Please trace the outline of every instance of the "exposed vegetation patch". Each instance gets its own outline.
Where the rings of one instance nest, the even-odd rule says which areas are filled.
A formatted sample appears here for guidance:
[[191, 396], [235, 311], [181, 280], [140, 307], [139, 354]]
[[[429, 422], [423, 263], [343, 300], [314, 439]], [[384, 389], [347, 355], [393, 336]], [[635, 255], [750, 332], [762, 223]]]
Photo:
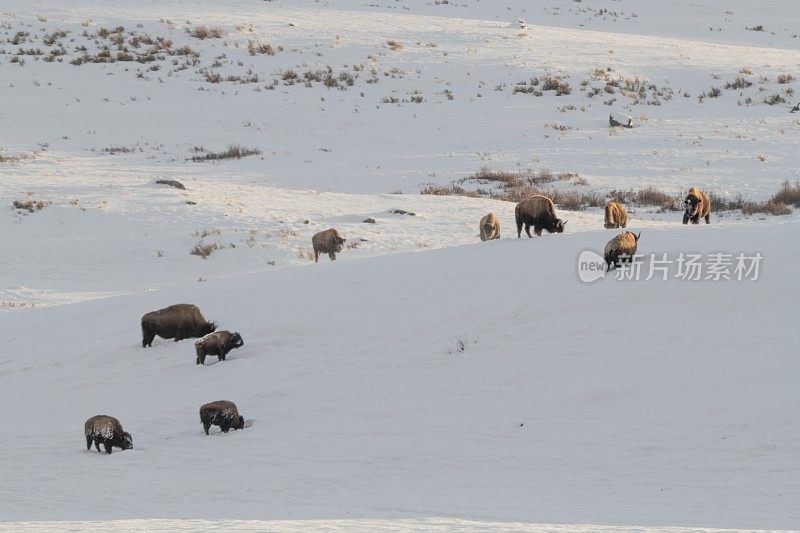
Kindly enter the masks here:
[[176, 180], [156, 180], [156, 184], [166, 185], [175, 188], [179, 189], [184, 190], [186, 189], [184, 185], [180, 182]]
[[254, 155], [259, 155], [262, 153], [260, 149], [244, 147], [239, 145], [229, 145], [226, 150], [219, 152], [206, 152], [204, 148], [199, 147], [195, 147], [194, 151], [201, 153], [198, 155], [192, 156], [190, 160], [197, 162], [231, 159], [239, 159]]
[[15, 209], [28, 212], [33, 213], [42, 209], [52, 202], [47, 201], [35, 200], [14, 200], [11, 206]]

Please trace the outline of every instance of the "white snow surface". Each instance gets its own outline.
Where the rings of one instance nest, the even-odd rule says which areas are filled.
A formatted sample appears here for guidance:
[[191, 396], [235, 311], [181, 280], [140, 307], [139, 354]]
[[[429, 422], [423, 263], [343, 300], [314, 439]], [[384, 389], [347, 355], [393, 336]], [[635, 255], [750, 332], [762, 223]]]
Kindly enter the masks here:
[[[602, 229], [602, 208], [557, 212], [568, 221], [565, 234], [516, 239], [512, 201], [418, 194], [427, 185], [446, 186], [485, 167], [496, 170], [579, 174], [546, 186], [600, 194], [652, 186], [677, 196], [693, 185], [727, 198], [768, 199], [784, 180], [800, 180], [797, 160], [800, 119], [787, 108], [798, 102], [800, 5], [793, 1], [632, 0], [431, 2], [426, 0], [240, 1], [4, 0], [0, 12], [0, 233], [3, 250], [0, 272], [0, 400], [8, 421], [0, 437], [0, 529], [461, 531], [663, 530], [681, 528], [800, 529], [800, 417], [797, 381], [798, 217], [714, 212], [711, 225], [681, 226], [679, 213], [629, 205], [629, 230], [641, 233], [641, 253], [761, 253], [764, 258], [758, 281], [604, 281], [583, 285], [576, 272], [580, 251], [601, 249], [616, 232]], [[151, 349], [141, 348], [140, 317], [146, 312], [181, 302], [194, 303], [221, 328], [240, 332], [246, 344], [222, 361], [196, 367], [193, 342], [156, 339]], [[99, 33], [120, 26], [131, 53], [131, 32], [191, 47], [196, 56], [160, 54], [153, 62], [69, 63], [108, 44], [115, 55], [123, 50]], [[107, 455], [85, 450], [83, 422], [95, 414], [115, 415], [133, 437], [136, 448]], [[245, 430], [203, 435], [198, 406], [218, 399], [234, 400], [247, 423]], [[335, 226], [348, 240], [336, 262], [310, 260], [312, 234]], [[190, 160], [233, 144], [260, 149], [259, 156], [200, 163]], [[570, 84], [570, 94], [513, 92], [550, 75]], [[502, 240], [480, 243], [477, 221], [490, 210], [499, 215]], [[608, 129], [612, 111], [633, 117], [636, 128]], [[644, 93], [605, 89], [606, 81], [644, 83]], [[41, 200], [47, 205], [33, 213], [9, 208], [14, 200]], [[221, 31], [222, 38], [197, 39], [188, 32], [200, 25]], [[302, 78], [329, 69], [338, 88]], [[218, 246], [206, 260], [188, 253], [197, 244]], [[247, 52], [249, 42], [273, 46], [274, 55]], [[154, 183], [164, 179], [181, 181], [185, 191]], [[752, 85], [737, 89], [724, 87], [741, 76]], [[302, 81], [284, 79], [291, 68]]]

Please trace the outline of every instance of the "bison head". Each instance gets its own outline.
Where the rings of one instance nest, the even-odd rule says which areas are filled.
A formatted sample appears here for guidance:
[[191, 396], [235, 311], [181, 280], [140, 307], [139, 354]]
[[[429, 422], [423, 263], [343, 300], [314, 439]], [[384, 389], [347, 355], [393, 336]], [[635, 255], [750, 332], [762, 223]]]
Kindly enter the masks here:
[[686, 196], [684, 203], [685, 207], [685, 212], [688, 216], [693, 217], [697, 214], [700, 204], [700, 198], [692, 194]]
[[133, 444], [131, 435], [127, 432], [123, 432], [122, 443], [120, 447], [124, 450], [131, 449], [133, 449]]
[[483, 225], [483, 230], [485, 234], [489, 235], [493, 233], [494, 231], [494, 225], [490, 223], [487, 223]]
[[245, 429], [244, 428], [244, 417], [240, 415], [232, 427], [237, 430]]
[[549, 233], [563, 233], [566, 222], [556, 218], [545, 228]]
[[343, 248], [343, 246], [346, 241], [346, 239], [337, 235], [335, 236], [334, 237], [334, 243], [335, 251], [337, 252], [341, 252]]
[[207, 322], [202, 326], [201, 331], [201, 335], [206, 335], [211, 333], [215, 331], [216, 330], [216, 326], [214, 322]]
[[241, 336], [238, 332], [234, 332], [232, 336], [230, 341], [232, 348], [237, 348], [242, 347], [244, 343], [242, 338]]

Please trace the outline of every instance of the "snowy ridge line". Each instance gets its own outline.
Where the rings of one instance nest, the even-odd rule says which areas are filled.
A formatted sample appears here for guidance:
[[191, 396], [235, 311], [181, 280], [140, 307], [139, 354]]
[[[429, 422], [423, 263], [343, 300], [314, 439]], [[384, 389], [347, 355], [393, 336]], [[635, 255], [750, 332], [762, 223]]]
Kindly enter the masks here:
[[[590, 524], [559, 524], [479, 521], [450, 518], [424, 518], [420, 519], [347, 519], [313, 520], [236, 520], [148, 519], [97, 521], [11, 522], [0, 525], [0, 531], [39, 531], [45, 529], [49, 531], [142, 531], [223, 531], [255, 531], [305, 532], [309, 531], [342, 532], [352, 533], [381, 531], [386, 532], [447, 532], [451, 531], [470, 532], [576, 532], [597, 532], [618, 533], [635, 531], [641, 533], [722, 533], [742, 531], [741, 529], [729, 529], [659, 526], [621, 526]], [[747, 530], [752, 532], [769, 531], [797, 531], [793, 530]]]

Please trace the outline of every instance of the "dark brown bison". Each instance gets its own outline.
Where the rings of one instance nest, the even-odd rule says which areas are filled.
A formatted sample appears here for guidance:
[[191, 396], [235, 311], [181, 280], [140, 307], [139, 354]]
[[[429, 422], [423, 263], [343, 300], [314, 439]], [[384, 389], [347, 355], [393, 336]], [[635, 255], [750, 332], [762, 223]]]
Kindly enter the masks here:
[[232, 333], [228, 331], [218, 331], [210, 333], [195, 341], [196, 355], [197, 355], [196, 364], [198, 365], [203, 364], [207, 355], [214, 355], [218, 357], [220, 361], [224, 361], [228, 352], [236, 348], [243, 346], [243, 340], [238, 332]]
[[213, 425], [219, 426], [222, 432], [226, 433], [232, 428], [236, 430], [244, 429], [244, 417], [240, 415], [236, 406], [233, 402], [222, 400], [204, 404], [200, 409], [200, 418], [206, 435], [208, 435], [210, 427]]
[[684, 201], [685, 209], [683, 220], [683, 224], [688, 224], [689, 220], [694, 224], [698, 224], [700, 219], [704, 218], [706, 223], [710, 224], [711, 204], [709, 196], [704, 192], [695, 187], [691, 187]]
[[482, 241], [492, 240], [500, 238], [500, 223], [495, 214], [493, 213], [489, 213], [480, 220], [480, 237]]
[[176, 304], [157, 311], [149, 312], [142, 317], [141, 322], [143, 338], [142, 347], [152, 346], [152, 342], [156, 335], [166, 339], [174, 338], [175, 342], [183, 339], [201, 337], [214, 331], [216, 327], [214, 323], [205, 320], [197, 306], [190, 304]]
[[604, 250], [604, 256], [608, 271], [624, 262], [631, 262], [634, 254], [636, 253], [638, 242], [641, 232], [637, 235], [632, 232], [628, 231], [616, 236], [607, 243]]
[[619, 228], [625, 228], [627, 224], [627, 212], [624, 204], [617, 202], [608, 202], [605, 207], [605, 213], [604, 226], [606, 229]]
[[550, 233], [563, 233], [566, 222], [556, 217], [554, 205], [551, 199], [545, 196], [539, 195], [535, 195], [518, 203], [515, 208], [515, 215], [518, 237], [521, 237], [521, 231], [524, 224], [528, 237], [532, 237], [530, 231], [532, 225], [537, 236], [541, 236], [542, 229], [546, 230]]
[[328, 254], [331, 260], [336, 260], [336, 253], [341, 252], [346, 239], [342, 238], [339, 234], [336, 229], [331, 228], [317, 233], [312, 238], [312, 242], [315, 259], [315, 263], [318, 262], [319, 256], [324, 253]]
[[132, 438], [130, 434], [124, 431], [118, 419], [110, 416], [102, 415], [98, 415], [90, 418], [85, 423], [85, 433], [87, 449], [90, 451], [93, 441], [98, 452], [100, 452], [100, 445], [103, 444], [106, 454], [112, 454], [112, 445], [124, 450], [133, 449]]

